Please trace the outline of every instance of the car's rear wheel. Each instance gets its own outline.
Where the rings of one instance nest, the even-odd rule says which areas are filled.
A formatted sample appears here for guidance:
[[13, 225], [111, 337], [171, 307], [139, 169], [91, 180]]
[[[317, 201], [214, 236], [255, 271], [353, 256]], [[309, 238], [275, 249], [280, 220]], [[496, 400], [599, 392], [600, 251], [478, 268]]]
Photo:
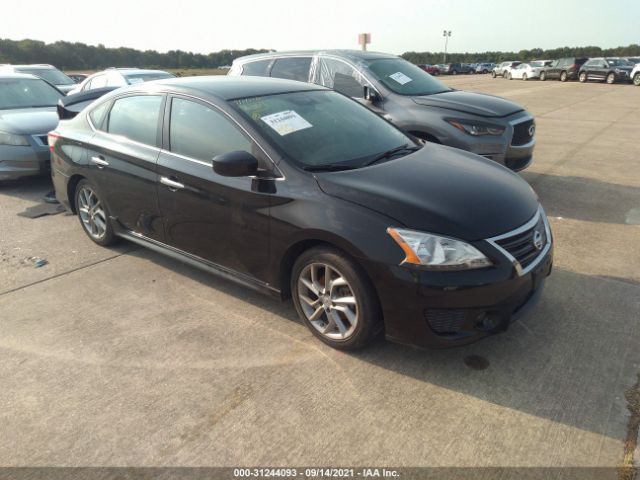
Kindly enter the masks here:
[[562, 82], [566, 82], [568, 77], [567, 76], [567, 72], [563, 71], [560, 75], [560, 81]]
[[606, 78], [606, 83], [609, 84], [614, 84], [615, 82], [615, 74], [613, 73], [609, 73]]
[[523, 82], [524, 81], [527, 81], [528, 79], [527, 75], [525, 72], [522, 77]]
[[633, 84], [636, 86], [640, 86], [640, 72], [637, 72], [633, 78]]
[[508, 80], [512, 80], [513, 78], [512, 73], [510, 72], [508, 72], [507, 77]]
[[107, 246], [115, 241], [115, 235], [109, 219], [109, 212], [97, 188], [87, 180], [81, 180], [76, 187], [75, 196], [75, 204], [78, 217], [85, 233], [96, 243], [103, 246]]
[[457, 75], [457, 71], [455, 70], [453, 70], [452, 73], [452, 75]]
[[363, 270], [345, 255], [331, 248], [317, 247], [304, 252], [294, 263], [291, 279], [291, 290], [297, 313], [313, 334], [325, 343], [337, 349], [352, 350], [362, 347], [369, 343], [382, 328], [382, 317], [376, 293]]
[[579, 75], [579, 80], [581, 83], [585, 83], [587, 80], [587, 76], [586, 72], [581, 72]]
[[540, 75], [540, 79], [541, 81], [545, 81], [546, 79], [546, 74], [545, 72], [541, 72]]
[[497, 76], [496, 72], [494, 71], [490, 72], [492, 73], [492, 78], [496, 78]]

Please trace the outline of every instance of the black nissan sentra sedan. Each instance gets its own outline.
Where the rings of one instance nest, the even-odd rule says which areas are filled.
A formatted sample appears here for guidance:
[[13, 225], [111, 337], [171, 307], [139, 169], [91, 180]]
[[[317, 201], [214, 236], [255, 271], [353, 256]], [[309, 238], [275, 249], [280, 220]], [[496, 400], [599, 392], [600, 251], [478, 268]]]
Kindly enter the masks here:
[[429, 143], [424, 146], [354, 100], [326, 88], [288, 80], [242, 77], [200, 77], [164, 80], [118, 89], [97, 100], [73, 119], [64, 121], [48, 136], [52, 152], [52, 173], [58, 200], [78, 215], [82, 228], [93, 241], [104, 246], [121, 237], [280, 297], [292, 297], [298, 314], [316, 336], [335, 348], [352, 349], [364, 346], [379, 333], [396, 342], [432, 347], [461, 345], [503, 330], [538, 297], [552, 264], [552, 237], [545, 214], [529, 184], [504, 167], [472, 153]]

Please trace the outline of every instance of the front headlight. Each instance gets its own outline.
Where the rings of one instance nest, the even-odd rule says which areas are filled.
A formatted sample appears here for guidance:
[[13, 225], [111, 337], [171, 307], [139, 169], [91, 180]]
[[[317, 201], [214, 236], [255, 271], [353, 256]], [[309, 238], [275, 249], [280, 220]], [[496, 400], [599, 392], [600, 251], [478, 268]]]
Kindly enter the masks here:
[[388, 227], [387, 232], [402, 249], [407, 257], [401, 263], [419, 265], [436, 270], [462, 270], [482, 268], [491, 266], [492, 262], [483, 254], [473, 246], [465, 242], [451, 238], [415, 231]]
[[24, 146], [28, 146], [29, 144], [28, 140], [24, 136], [10, 133], [2, 131], [0, 131], [0, 145]]
[[473, 136], [480, 136], [491, 135], [495, 136], [500, 135], [505, 131], [505, 126], [491, 125], [476, 124], [468, 121], [462, 120], [456, 120], [450, 119], [446, 121], [456, 128], [464, 132]]

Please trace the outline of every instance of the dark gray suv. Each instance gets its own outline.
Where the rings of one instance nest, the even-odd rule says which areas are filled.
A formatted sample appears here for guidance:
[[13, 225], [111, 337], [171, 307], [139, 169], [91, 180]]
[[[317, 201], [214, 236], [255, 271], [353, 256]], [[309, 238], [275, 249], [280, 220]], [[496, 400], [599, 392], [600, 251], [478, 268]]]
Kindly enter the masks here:
[[487, 157], [517, 172], [531, 165], [535, 139], [535, 125], [533, 117], [519, 105], [495, 96], [451, 89], [413, 64], [393, 55], [381, 53], [343, 50], [317, 51], [278, 52], [247, 56], [235, 60], [228, 75], [268, 76], [302, 81], [326, 86], [357, 100], [407, 132], [424, 141], [430, 141], [466, 150]]

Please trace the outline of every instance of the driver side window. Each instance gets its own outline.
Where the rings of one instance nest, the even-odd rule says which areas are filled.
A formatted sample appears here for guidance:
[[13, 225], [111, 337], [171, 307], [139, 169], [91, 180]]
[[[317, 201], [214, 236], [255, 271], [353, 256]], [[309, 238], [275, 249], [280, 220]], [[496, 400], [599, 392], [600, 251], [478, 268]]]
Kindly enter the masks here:
[[319, 69], [317, 82], [322, 85], [348, 96], [356, 98], [363, 98], [364, 94], [364, 86], [367, 84], [361, 74], [351, 66], [342, 61], [334, 59], [321, 57], [319, 61]]
[[240, 131], [236, 125], [225, 115], [213, 108], [197, 102], [175, 97], [172, 100], [169, 133], [170, 151], [191, 158], [207, 162], [211, 162], [216, 155], [227, 153], [240, 150], [249, 152], [258, 157], [257, 152], [252, 150], [253, 142]]

